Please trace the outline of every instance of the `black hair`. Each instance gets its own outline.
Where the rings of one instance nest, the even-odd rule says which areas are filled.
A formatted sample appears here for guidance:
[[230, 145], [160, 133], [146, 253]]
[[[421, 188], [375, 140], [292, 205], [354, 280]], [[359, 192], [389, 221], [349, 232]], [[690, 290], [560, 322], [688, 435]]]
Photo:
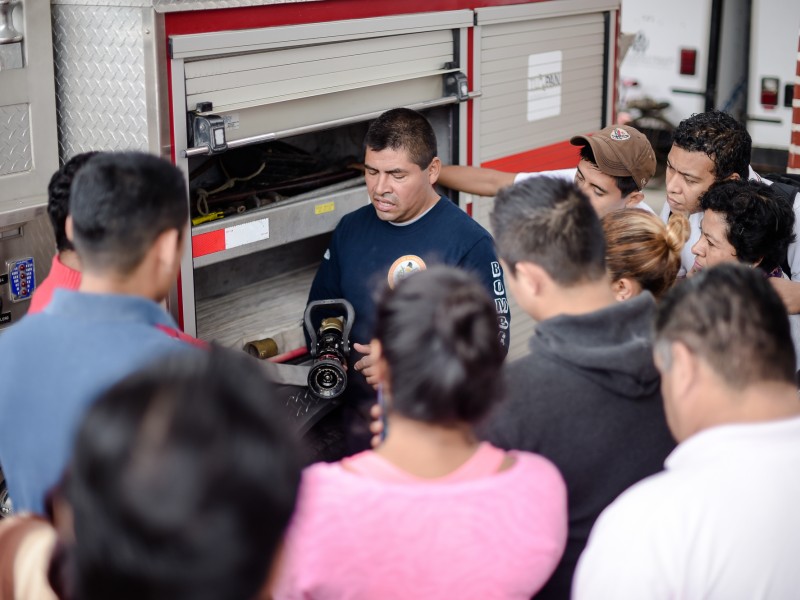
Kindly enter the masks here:
[[181, 234], [188, 221], [188, 202], [184, 176], [177, 168], [165, 160], [152, 155], [138, 152], [102, 153], [91, 158], [77, 174], [73, 183], [70, 203], [75, 245], [84, 267], [100, 270], [113, 270], [122, 274], [129, 274], [139, 265], [157, 237], [167, 230], [176, 229]]
[[491, 217], [491, 223], [499, 255], [513, 271], [517, 262], [531, 262], [543, 268], [553, 280], [566, 287], [585, 281], [596, 281], [606, 275], [604, 235], [600, 220], [588, 199], [573, 183], [551, 177], [544, 176], [529, 179], [500, 190], [496, 197]]
[[[615, 181], [616, 185], [620, 192], [623, 198], [634, 192], [640, 191], [635, 180], [632, 176], [616, 176], [610, 175]], [[580, 158], [589, 162], [598, 168], [602, 173], [602, 169], [597, 165], [593, 151], [590, 145], [588, 143], [580, 147]]]
[[764, 381], [779, 381], [795, 384], [795, 355], [786, 308], [768, 280], [761, 272], [736, 263], [725, 263], [703, 271], [670, 290], [658, 305], [655, 323], [656, 345], [663, 353], [664, 343], [681, 342], [704, 361], [732, 387], [742, 387]]
[[714, 164], [713, 173], [717, 181], [726, 179], [735, 174], [744, 179], [748, 179], [752, 140], [744, 125], [728, 114], [718, 110], [714, 110], [695, 114], [679, 123], [673, 134], [673, 144], [687, 152], [704, 152]]
[[64, 548], [62, 573], [70, 575], [72, 597], [81, 600], [133, 599], [168, 600], [252, 600], [265, 582], [293, 510], [300, 478], [300, 464], [294, 443], [277, 411], [278, 401], [260, 365], [247, 356], [214, 347], [210, 352], [179, 352], [125, 379], [103, 395], [89, 410], [78, 431], [71, 467], [65, 483], [66, 498], [73, 510], [75, 541]]
[[374, 336], [381, 342], [384, 356], [389, 366], [393, 410], [410, 419], [445, 425], [460, 423], [476, 424], [488, 413], [499, 398], [501, 382], [500, 370], [505, 354], [499, 335], [496, 310], [493, 302], [474, 275], [452, 267], [437, 266], [415, 273], [400, 281], [394, 289], [387, 288], [378, 304]]
[[760, 260], [758, 266], [768, 273], [780, 266], [785, 259], [789, 244], [794, 241], [795, 236], [793, 232], [795, 219], [793, 208], [783, 197], [771, 190], [770, 186], [760, 182], [743, 180], [729, 180], [716, 183], [702, 196], [700, 201], [702, 210], [709, 210], [723, 215], [727, 228], [727, 239], [734, 248], [738, 259], [743, 262], [753, 264]]
[[407, 108], [397, 108], [385, 112], [371, 123], [365, 138], [365, 147], [377, 152], [387, 149], [406, 151], [410, 161], [425, 170], [437, 155], [437, 141], [432, 126], [422, 114]]
[[76, 173], [87, 161], [98, 153], [94, 152], [87, 152], [76, 155], [67, 161], [51, 178], [48, 185], [48, 197], [47, 212], [54, 231], [57, 250], [60, 252], [66, 250], [74, 250], [74, 246], [66, 234], [65, 222], [70, 211], [70, 189]]

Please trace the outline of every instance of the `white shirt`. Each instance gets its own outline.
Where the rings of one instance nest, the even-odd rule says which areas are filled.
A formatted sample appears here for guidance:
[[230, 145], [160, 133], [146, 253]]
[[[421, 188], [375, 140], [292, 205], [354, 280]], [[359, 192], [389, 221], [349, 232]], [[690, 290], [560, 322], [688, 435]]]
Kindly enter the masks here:
[[[515, 184], [528, 179], [541, 176], [548, 176], [573, 182], [577, 173], [577, 168], [572, 168], [570, 169], [566, 169], [546, 171], [525, 173], [526, 172], [518, 173], [515, 177], [514, 182]], [[642, 201], [633, 207], [646, 210], [655, 215], [655, 211], [644, 201]]]
[[800, 597], [800, 569], [797, 564], [800, 548], [800, 417], [763, 423], [726, 425], [704, 430], [680, 444], [665, 461], [666, 471], [648, 478], [628, 489], [601, 514], [593, 529], [587, 547], [578, 563], [573, 588], [573, 600], [608, 599], [620, 600], [701, 599], [779, 599]]

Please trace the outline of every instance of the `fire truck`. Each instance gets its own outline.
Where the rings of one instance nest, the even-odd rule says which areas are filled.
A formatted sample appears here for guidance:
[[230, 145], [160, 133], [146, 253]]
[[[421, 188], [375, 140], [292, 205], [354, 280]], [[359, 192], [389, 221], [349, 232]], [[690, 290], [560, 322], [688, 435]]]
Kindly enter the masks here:
[[793, 0], [679, 0], [667, 4], [656, 0], [622, 0], [622, 31], [632, 36], [630, 47], [621, 65], [620, 78], [626, 102], [646, 96], [657, 102], [669, 102], [663, 116], [673, 124], [696, 113], [714, 109], [724, 110], [746, 124], [753, 141], [752, 163], [758, 170], [781, 171], [786, 168], [791, 134], [793, 89], [796, 79], [797, 36], [800, 29], [800, 3]]
[[[0, 325], [0, 335], [25, 315], [32, 291], [47, 274], [56, 247], [45, 211], [47, 181], [61, 163], [78, 153], [93, 150], [142, 150], [168, 158], [186, 174], [192, 220], [191, 240], [167, 306], [185, 332], [235, 348], [269, 337], [284, 357], [304, 347], [301, 322], [310, 283], [333, 230], [341, 216], [368, 202], [358, 164], [363, 158], [362, 141], [369, 121], [388, 109], [403, 105], [423, 112], [434, 126], [443, 163], [487, 166], [512, 171], [556, 169], [575, 166], [578, 151], [568, 143], [570, 136], [599, 129], [614, 121], [620, 0], [373, 0], [0, 0]], [[447, 194], [485, 226], [493, 203], [463, 194]], [[511, 356], [523, 354], [532, 324], [516, 311]]]

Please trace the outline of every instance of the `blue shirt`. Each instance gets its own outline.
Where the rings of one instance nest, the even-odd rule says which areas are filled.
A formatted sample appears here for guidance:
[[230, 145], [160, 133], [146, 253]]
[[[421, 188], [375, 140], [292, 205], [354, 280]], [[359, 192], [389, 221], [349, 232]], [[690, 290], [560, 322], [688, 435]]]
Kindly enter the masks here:
[[415, 270], [436, 264], [443, 264], [463, 268], [475, 274], [484, 285], [495, 302], [500, 329], [499, 334], [504, 346], [508, 349], [510, 317], [502, 270], [495, 252], [492, 238], [488, 232], [447, 198], [443, 197], [417, 221], [400, 226], [379, 219], [372, 204], [365, 206], [343, 217], [335, 229], [331, 242], [312, 284], [308, 301], [338, 298], [346, 298], [354, 307], [355, 319], [351, 335], [351, 341], [365, 344], [370, 342], [373, 328], [376, 296], [388, 284]]
[[191, 347], [157, 329], [158, 324], [175, 328], [175, 323], [159, 304], [141, 297], [122, 295], [90, 294], [66, 290], [56, 290], [51, 303], [42, 313], [27, 316], [0, 336], [0, 461], [15, 510], [42, 513], [44, 495], [59, 479], [70, 457], [74, 434], [86, 409], [94, 399], [124, 377], [168, 352], [185, 351]]

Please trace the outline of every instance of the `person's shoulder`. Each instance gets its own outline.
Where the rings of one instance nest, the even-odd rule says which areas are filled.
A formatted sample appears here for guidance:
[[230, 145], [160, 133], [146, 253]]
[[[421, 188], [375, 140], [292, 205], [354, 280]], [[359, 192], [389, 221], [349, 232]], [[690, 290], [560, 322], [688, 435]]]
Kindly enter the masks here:
[[454, 202], [446, 196], [442, 196], [438, 202], [434, 210], [429, 216], [435, 217], [431, 221], [431, 225], [436, 225], [439, 220], [446, 220], [450, 229], [454, 227], [458, 228], [457, 235], [461, 236], [468, 235], [472, 235], [475, 241], [484, 237], [491, 239], [489, 232], [472, 217]]
[[539, 484], [550, 485], [557, 487], [565, 487], [565, 483], [562, 474], [553, 462], [547, 458], [539, 454], [532, 452], [519, 450], [515, 450], [510, 453], [516, 460], [515, 467], [519, 467], [520, 472], [525, 474], [526, 477], [533, 476]]
[[535, 336], [530, 339], [530, 347], [532, 352], [519, 358], [505, 363], [504, 372], [507, 379], [517, 381], [535, 378], [536, 374], [541, 371], [544, 366], [540, 356], [535, 356], [535, 348], [538, 343]]
[[39, 312], [37, 313], [24, 315], [18, 322], [11, 325], [0, 336], [0, 348], [24, 348], [32, 338], [49, 331], [51, 326], [59, 324], [57, 320], [53, 320], [46, 312]]
[[671, 511], [671, 507], [677, 507], [683, 494], [678, 493], [681, 487], [678, 476], [669, 471], [662, 470], [639, 481], [625, 490], [600, 514], [606, 522], [620, 519], [627, 520], [636, 515], [644, 515]]

